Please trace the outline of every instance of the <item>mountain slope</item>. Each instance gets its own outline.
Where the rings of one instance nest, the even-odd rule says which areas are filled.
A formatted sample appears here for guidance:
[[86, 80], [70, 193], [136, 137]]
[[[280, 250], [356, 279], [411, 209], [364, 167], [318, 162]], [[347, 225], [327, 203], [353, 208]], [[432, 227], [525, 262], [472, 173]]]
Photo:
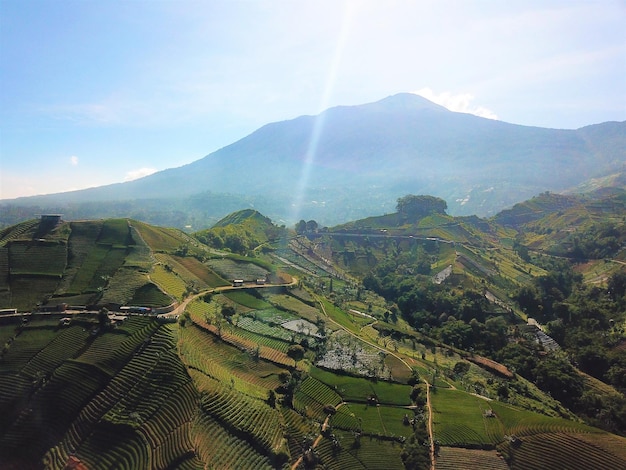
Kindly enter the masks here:
[[[248, 197], [256, 208], [276, 219], [315, 218], [326, 224], [352, 219], [390, 207], [399, 195], [408, 193], [436, 195], [449, 201], [450, 213], [488, 215], [545, 190], [558, 191], [580, 184], [591, 178], [604, 176], [623, 169], [626, 144], [626, 123], [609, 122], [574, 130], [559, 130], [522, 126], [449, 111], [418, 96], [404, 93], [361, 106], [342, 106], [329, 109], [317, 116], [303, 116], [287, 121], [269, 124], [238, 141], [188, 165], [162, 171], [136, 181], [62, 194], [17, 199], [10, 204], [73, 204], [92, 201], [114, 201], [151, 198], [173, 200], [205, 192]], [[291, 206], [298, 203], [301, 215], [295, 214]], [[174, 195], [163, 197], [170, 189]]]

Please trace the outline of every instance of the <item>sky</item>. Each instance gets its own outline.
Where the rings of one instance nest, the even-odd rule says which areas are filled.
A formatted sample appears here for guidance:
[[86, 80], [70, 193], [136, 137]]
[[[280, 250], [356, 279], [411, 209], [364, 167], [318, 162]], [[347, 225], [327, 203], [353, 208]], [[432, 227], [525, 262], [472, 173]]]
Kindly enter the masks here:
[[570, 129], [601, 122], [626, 120], [626, 0], [474, 0], [348, 1], [244, 0], [109, 0], [0, 0], [0, 199], [59, 192], [132, 180], [156, 171], [188, 164], [240, 139], [267, 123], [318, 113], [332, 106], [366, 104], [403, 91], [417, 93], [452, 110], [523, 125]]

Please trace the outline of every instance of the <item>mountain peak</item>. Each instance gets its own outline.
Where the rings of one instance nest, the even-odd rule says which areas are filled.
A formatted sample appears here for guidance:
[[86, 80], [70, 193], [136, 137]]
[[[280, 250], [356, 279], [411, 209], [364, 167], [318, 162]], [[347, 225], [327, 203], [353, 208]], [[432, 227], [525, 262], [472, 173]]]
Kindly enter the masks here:
[[372, 104], [376, 106], [391, 110], [397, 110], [401, 109], [410, 110], [423, 110], [448, 111], [448, 109], [429, 100], [419, 95], [413, 93], [403, 92], [385, 98]]

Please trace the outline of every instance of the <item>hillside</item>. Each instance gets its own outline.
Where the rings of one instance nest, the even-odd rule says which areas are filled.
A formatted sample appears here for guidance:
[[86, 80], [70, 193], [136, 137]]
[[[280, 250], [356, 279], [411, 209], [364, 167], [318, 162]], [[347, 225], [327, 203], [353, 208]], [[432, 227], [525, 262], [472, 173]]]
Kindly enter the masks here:
[[[626, 272], [618, 262], [601, 283], [587, 284], [566, 260], [520, 249], [520, 240], [529, 235], [524, 226], [504, 227], [495, 220], [447, 215], [444, 202], [436, 197], [405, 197], [397, 212], [324, 229], [311, 222], [299, 233], [277, 226], [255, 210], [237, 211], [196, 236], [127, 219], [73, 222], [32, 220], [1, 231], [7, 291], [13, 297], [16, 278], [31, 287], [39, 277], [50, 281], [48, 305], [71, 295], [95, 296], [94, 310], [0, 316], [0, 459], [7, 468], [346, 468], [387, 469], [419, 468], [512, 469], [573, 468], [622, 468], [626, 466], [626, 384], [623, 379]], [[127, 311], [111, 300], [132, 289], [131, 276], [139, 276], [174, 303], [174, 311], [162, 314]], [[601, 203], [592, 223], [621, 220], [620, 206]], [[202, 243], [230, 237], [249, 242], [242, 252]], [[550, 203], [526, 202], [551, 217]], [[563, 217], [563, 230], [575, 218]], [[544, 331], [526, 320], [533, 316]]]
[[[159, 172], [139, 180], [80, 191], [3, 201], [4, 224], [13, 224], [35, 213], [63, 213], [69, 219], [103, 217], [132, 217], [162, 225], [191, 226], [196, 230], [208, 227], [218, 219], [241, 207], [253, 207], [274, 219], [295, 223], [294, 217], [317, 220], [324, 225], [336, 224], [393, 208], [397, 197], [407, 193], [435, 195], [449, 201], [451, 214], [488, 216], [543, 191], [562, 191], [624, 170], [624, 149], [626, 145], [626, 123], [609, 122], [574, 130], [561, 130], [522, 126], [449, 111], [418, 96], [404, 93], [359, 106], [342, 106], [329, 109], [317, 116], [303, 116], [287, 121], [268, 124], [240, 140], [188, 165]], [[163, 197], [163, 188], [176, 188], [175, 196]], [[292, 206], [296, 201], [299, 214], [295, 214]]]

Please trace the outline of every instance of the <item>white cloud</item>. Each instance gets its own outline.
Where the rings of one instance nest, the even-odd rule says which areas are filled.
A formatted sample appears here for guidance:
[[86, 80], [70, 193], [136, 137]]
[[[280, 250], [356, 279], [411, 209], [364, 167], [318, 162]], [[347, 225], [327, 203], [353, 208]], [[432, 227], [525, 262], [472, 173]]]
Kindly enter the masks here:
[[77, 166], [79, 162], [79, 158], [76, 156], [72, 156], [71, 155], [70, 160], [71, 165], [76, 166]]
[[141, 168], [134, 170], [128, 171], [125, 176], [124, 179], [125, 182], [135, 180], [147, 176], [159, 171], [153, 168], [147, 168], [143, 167], [145, 168]]
[[412, 93], [419, 95], [452, 111], [472, 114], [485, 118], [497, 120], [498, 116], [492, 111], [482, 106], [475, 106], [471, 104], [475, 97], [470, 93], [464, 93], [454, 94], [448, 91], [437, 94], [431, 89], [426, 87]]

